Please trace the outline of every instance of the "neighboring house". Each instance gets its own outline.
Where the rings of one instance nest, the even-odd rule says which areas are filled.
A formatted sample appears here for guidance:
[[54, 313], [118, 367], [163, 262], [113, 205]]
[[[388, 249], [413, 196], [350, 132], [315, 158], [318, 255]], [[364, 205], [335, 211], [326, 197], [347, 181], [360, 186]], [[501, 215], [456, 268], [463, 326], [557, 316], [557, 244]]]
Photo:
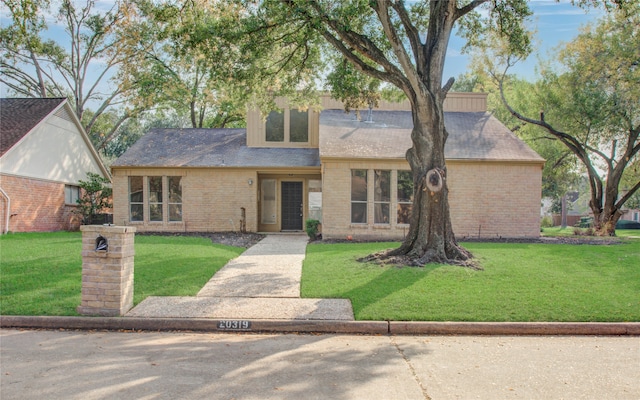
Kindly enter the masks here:
[[[248, 112], [247, 129], [154, 129], [144, 136], [112, 165], [114, 195], [114, 223], [136, 226], [138, 231], [202, 232], [243, 230], [264, 232], [301, 231], [307, 218], [321, 219], [323, 238], [401, 239], [407, 232], [413, 192], [413, 180], [404, 154], [411, 146], [412, 117], [408, 103], [384, 103], [372, 112], [372, 122], [357, 120], [354, 115], [343, 113], [341, 103], [324, 96], [321, 111], [301, 111], [282, 102], [283, 112], [271, 112], [265, 120], [256, 109]], [[544, 160], [486, 111], [486, 94], [450, 93], [445, 103], [445, 118], [449, 135], [446, 147], [449, 193], [453, 229], [458, 237], [537, 237], [540, 230], [541, 179]]]
[[640, 209], [624, 209], [620, 218], [620, 220], [624, 220], [628, 221], [639, 222], [640, 224]]
[[71, 230], [78, 228], [81, 218], [73, 212], [77, 207], [76, 201], [80, 195], [79, 180], [87, 180], [87, 173], [92, 172], [110, 179], [110, 176], [67, 100], [63, 98], [36, 98], [20, 99], [2, 98], [0, 103], [0, 218], [3, 233], [8, 231], [17, 232]]

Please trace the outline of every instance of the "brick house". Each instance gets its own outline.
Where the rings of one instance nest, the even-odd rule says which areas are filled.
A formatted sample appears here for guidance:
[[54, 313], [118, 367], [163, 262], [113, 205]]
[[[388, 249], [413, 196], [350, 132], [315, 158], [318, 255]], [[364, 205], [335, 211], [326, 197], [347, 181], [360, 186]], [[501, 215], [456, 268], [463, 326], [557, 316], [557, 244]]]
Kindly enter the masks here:
[[63, 98], [2, 98], [0, 103], [0, 218], [3, 232], [19, 232], [71, 230], [77, 229], [81, 218], [73, 212], [77, 207], [76, 200], [80, 194], [79, 181], [87, 179], [87, 172], [93, 172], [110, 179], [109, 171], [104, 165], [67, 100]]
[[[411, 147], [410, 134], [412, 123], [409, 103], [383, 103], [368, 116], [364, 111], [362, 120], [342, 111], [342, 104], [326, 96], [322, 100], [322, 111], [301, 111], [280, 101], [283, 112], [271, 112], [265, 120], [256, 109], [248, 111], [247, 129], [154, 129], [144, 136], [112, 165], [114, 206], [114, 223], [136, 226], [138, 231], [245, 231], [261, 232], [301, 231], [307, 218], [321, 219], [323, 238], [343, 238], [348, 235], [358, 238], [401, 239], [407, 230], [413, 192], [411, 176], [404, 152]], [[486, 95], [474, 93], [450, 93], [445, 103], [445, 117], [449, 135], [446, 151], [453, 231], [460, 237], [537, 237], [540, 227], [541, 182], [543, 159], [486, 111]]]

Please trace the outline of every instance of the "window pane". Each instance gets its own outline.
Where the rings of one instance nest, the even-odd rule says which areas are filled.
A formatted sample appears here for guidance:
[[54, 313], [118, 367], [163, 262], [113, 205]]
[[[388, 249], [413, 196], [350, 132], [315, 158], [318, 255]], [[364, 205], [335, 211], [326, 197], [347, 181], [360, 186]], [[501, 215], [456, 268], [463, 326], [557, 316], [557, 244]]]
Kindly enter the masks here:
[[352, 170], [351, 185], [351, 201], [367, 201], [367, 170]]
[[277, 142], [284, 142], [284, 115], [282, 112], [272, 111], [267, 118], [266, 123], [266, 141]]
[[390, 183], [391, 171], [376, 170], [374, 184], [375, 182], [375, 190], [374, 201], [385, 202], [390, 202]]
[[149, 177], [149, 203], [162, 203], [162, 177]]
[[389, 204], [387, 203], [377, 203], [374, 208], [375, 212], [375, 216], [374, 221], [376, 223], [384, 224], [388, 224], [389, 222]]
[[352, 203], [351, 212], [351, 223], [367, 223], [367, 217], [366, 213], [367, 209], [367, 203]]
[[306, 111], [302, 112], [297, 110], [290, 110], [290, 142], [308, 142], [308, 112]]
[[398, 204], [397, 209], [398, 213], [397, 218], [398, 218], [397, 223], [400, 224], [409, 224], [410, 222], [410, 218], [411, 214], [412, 204]]
[[182, 204], [170, 204], [169, 207], [169, 221], [182, 221]]
[[131, 204], [130, 213], [130, 221], [143, 221], [143, 204]]
[[261, 220], [262, 224], [277, 224], [277, 216], [276, 179], [264, 179], [261, 184], [262, 207], [261, 214]]
[[308, 185], [308, 204], [309, 206], [308, 215], [310, 219], [315, 219], [322, 222], [322, 180], [309, 180]]
[[397, 197], [398, 202], [413, 202], [413, 179], [411, 171], [398, 171], [397, 186]]
[[168, 177], [169, 192], [168, 195], [169, 199], [169, 203], [182, 203], [182, 192], [181, 177]]
[[162, 194], [163, 190], [162, 185], [162, 177], [148, 177], [149, 193], [149, 221], [163, 221], [162, 198]]
[[160, 204], [150, 204], [149, 207], [149, 213], [150, 217], [149, 220], [152, 221], [162, 221], [162, 205]]
[[130, 198], [130, 203], [143, 203], [143, 181], [141, 176], [129, 176]]
[[172, 177], [168, 177], [168, 199], [169, 203], [168, 207], [169, 215], [169, 221], [182, 221], [182, 192], [181, 177], [177, 176]]
[[77, 200], [79, 199], [79, 192], [80, 188], [76, 186], [69, 185], [65, 185], [65, 203], [68, 204], [77, 204]]
[[129, 191], [130, 221], [138, 222], [142, 222], [144, 219], [143, 208], [144, 210], [143, 201], [143, 178], [140, 176], [129, 176]]

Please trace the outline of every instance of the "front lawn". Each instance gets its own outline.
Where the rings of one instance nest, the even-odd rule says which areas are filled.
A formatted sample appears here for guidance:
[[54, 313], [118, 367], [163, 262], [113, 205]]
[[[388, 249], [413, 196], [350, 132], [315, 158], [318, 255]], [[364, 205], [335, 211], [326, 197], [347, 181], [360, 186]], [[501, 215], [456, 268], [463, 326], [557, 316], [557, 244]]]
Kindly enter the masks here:
[[[9, 315], [77, 315], [76, 307], [80, 305], [82, 264], [81, 251], [81, 234], [77, 232], [59, 232], [55, 233], [35, 233], [0, 235], [0, 314]], [[134, 305], [149, 296], [194, 296], [214, 274], [231, 259], [237, 257], [245, 249], [214, 244], [207, 238], [150, 236], [136, 235], [135, 240]]]
[[[323, 298], [348, 298], [352, 300], [357, 320], [494, 321], [640, 321], [640, 239], [627, 238], [622, 245], [515, 244], [495, 243], [463, 243], [480, 259], [484, 272], [454, 266], [430, 265], [423, 268], [398, 268], [359, 263], [356, 258], [386, 248], [398, 246], [394, 243], [309, 244], [303, 269], [302, 284], [302, 297]], [[76, 308], [80, 303], [81, 283], [81, 233], [57, 233], [0, 235], [0, 313], [6, 315], [77, 315]], [[230, 260], [245, 249], [213, 244], [209, 239], [193, 237], [136, 235], [136, 246], [134, 300], [136, 304], [148, 296], [194, 296], [212, 275]]]
[[303, 297], [332, 298], [350, 298], [352, 302], [356, 319], [361, 320], [490, 321], [640, 321], [640, 240], [629, 239], [620, 245], [509, 244], [501, 243], [463, 243], [464, 247], [475, 253], [485, 271], [476, 271], [455, 266], [429, 265], [423, 268], [401, 268], [359, 263], [356, 258], [387, 248], [396, 247], [398, 243], [338, 244], [309, 244], [303, 271], [302, 289]]

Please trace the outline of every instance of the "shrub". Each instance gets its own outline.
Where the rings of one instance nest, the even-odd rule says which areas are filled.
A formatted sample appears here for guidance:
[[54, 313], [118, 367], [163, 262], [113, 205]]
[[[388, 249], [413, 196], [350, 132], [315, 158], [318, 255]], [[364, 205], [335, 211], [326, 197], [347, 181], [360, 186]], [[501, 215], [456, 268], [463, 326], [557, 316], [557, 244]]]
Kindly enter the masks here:
[[549, 228], [554, 226], [553, 223], [553, 218], [550, 216], [544, 216], [541, 221], [541, 227], [544, 228]]
[[111, 200], [112, 190], [109, 186], [110, 180], [105, 178], [95, 173], [87, 172], [88, 181], [79, 180], [79, 185], [81, 189], [81, 195], [77, 202], [79, 206], [77, 212], [82, 215], [84, 224], [90, 224], [97, 220], [97, 216], [104, 211], [112, 208]]
[[313, 240], [317, 239], [318, 233], [318, 227], [320, 223], [320, 221], [315, 219], [307, 219], [305, 225], [305, 230], [308, 236]]

